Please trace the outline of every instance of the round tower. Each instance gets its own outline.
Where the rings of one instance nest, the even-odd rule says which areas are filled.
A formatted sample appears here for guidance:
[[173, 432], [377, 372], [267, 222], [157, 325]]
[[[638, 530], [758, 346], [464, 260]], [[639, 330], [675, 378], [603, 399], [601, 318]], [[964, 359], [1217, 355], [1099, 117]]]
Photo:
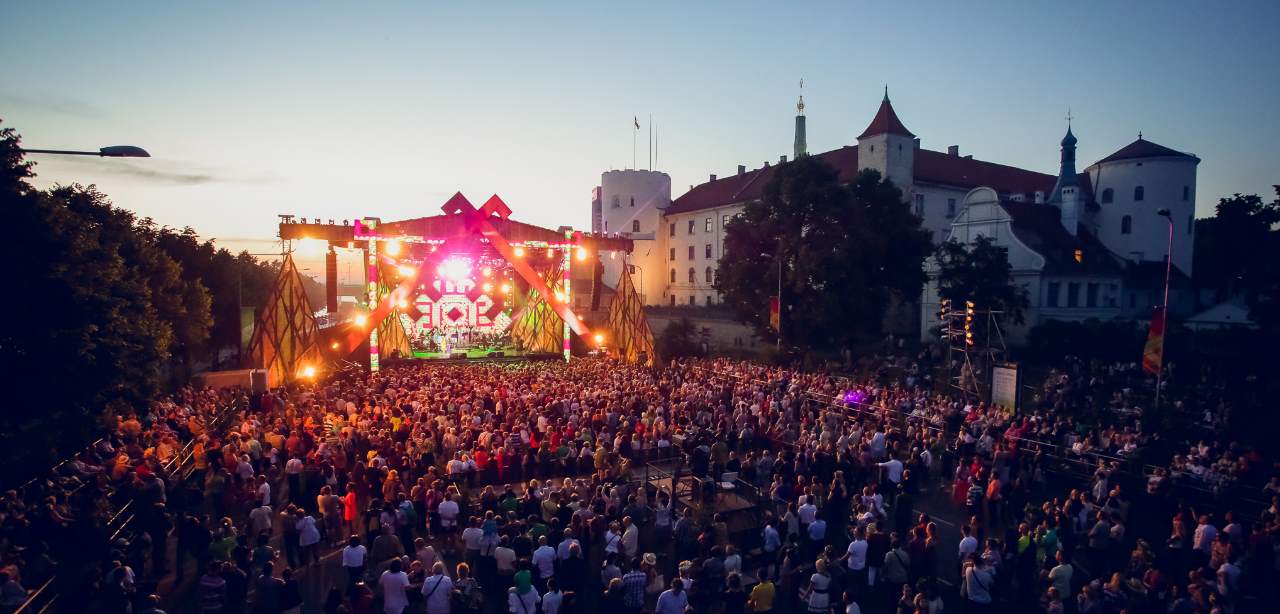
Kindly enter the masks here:
[[[632, 237], [635, 247], [628, 261], [638, 269], [632, 276], [632, 281], [647, 303], [661, 300], [663, 288], [663, 236], [660, 227], [663, 212], [671, 205], [671, 179], [665, 172], [629, 169], [607, 171], [602, 174], [600, 196], [604, 232]], [[604, 259], [603, 281], [611, 287], [615, 286], [622, 271], [623, 258]]]

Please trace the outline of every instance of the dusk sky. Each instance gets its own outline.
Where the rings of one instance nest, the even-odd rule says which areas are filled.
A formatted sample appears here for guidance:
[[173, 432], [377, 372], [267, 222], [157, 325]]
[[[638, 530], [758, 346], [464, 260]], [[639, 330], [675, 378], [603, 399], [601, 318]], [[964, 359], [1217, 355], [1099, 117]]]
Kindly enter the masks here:
[[1269, 194], [1279, 179], [1280, 2], [860, 2], [306, 3], [76, 2], [7, 0], [0, 11], [0, 119], [21, 132], [26, 147], [91, 149], [110, 144], [139, 144], [155, 157], [143, 161], [37, 157], [38, 184], [96, 183], [114, 202], [170, 226], [189, 226], [236, 249], [275, 236], [276, 213], [339, 219], [373, 215], [392, 220], [435, 214], [446, 197], [459, 190], [477, 202], [497, 192], [513, 207], [517, 220], [589, 228], [589, 193], [603, 171], [632, 165], [632, 116], [641, 118], [637, 160], [645, 167], [649, 114], [658, 126], [660, 169], [672, 174], [674, 197], [708, 177], [790, 154], [798, 80], [804, 77], [811, 153], [851, 144], [875, 112], [885, 83], [902, 121], [932, 150], [955, 144], [977, 158], [1055, 173], [1068, 107], [1073, 115], [1081, 168], [1132, 141], [1136, 135], [1199, 156], [1198, 215], [1209, 215], [1218, 198], [1235, 192]]

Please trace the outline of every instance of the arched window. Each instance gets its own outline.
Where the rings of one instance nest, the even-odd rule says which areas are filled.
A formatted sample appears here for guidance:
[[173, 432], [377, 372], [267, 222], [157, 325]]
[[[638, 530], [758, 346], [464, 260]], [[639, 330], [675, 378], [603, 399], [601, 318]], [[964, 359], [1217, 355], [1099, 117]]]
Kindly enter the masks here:
[[670, 271], [670, 283], [674, 283], [676, 282], [677, 272], [676, 274], [676, 269], [672, 268]]
[[1121, 224], [1121, 234], [1127, 235], [1132, 233], [1132, 219], [1130, 215], [1126, 215], [1122, 217]]
[[689, 283], [696, 283], [696, 271], [692, 266], [688, 270], [688, 275], [687, 275]]
[[1143, 201], [1145, 194], [1144, 186], [1139, 185], [1134, 188], [1134, 194], [1133, 201]]
[[1104, 204], [1108, 203], [1112, 203], [1114, 199], [1114, 190], [1111, 188], [1107, 188], [1102, 191], [1101, 202]]
[[633, 220], [632, 223], [632, 232], [640, 232], [640, 222], [637, 220]]
[[713, 269], [710, 267], [706, 267], [705, 272], [705, 281], [709, 284], [713, 282]]

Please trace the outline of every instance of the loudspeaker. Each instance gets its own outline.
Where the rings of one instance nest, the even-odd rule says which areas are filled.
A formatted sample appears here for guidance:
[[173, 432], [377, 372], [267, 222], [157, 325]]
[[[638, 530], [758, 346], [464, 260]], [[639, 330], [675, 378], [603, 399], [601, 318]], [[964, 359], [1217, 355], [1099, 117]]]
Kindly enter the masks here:
[[251, 390], [253, 394], [261, 394], [266, 392], [268, 388], [268, 377], [266, 369], [253, 369], [250, 373]]
[[590, 298], [590, 310], [595, 311], [600, 309], [601, 292], [603, 269], [603, 260], [597, 257], [594, 261], [592, 274]]

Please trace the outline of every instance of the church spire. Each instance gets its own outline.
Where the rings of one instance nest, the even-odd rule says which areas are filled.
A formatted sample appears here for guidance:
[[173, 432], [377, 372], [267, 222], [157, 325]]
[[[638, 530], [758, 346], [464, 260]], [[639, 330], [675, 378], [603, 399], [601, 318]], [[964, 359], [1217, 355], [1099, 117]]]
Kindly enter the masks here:
[[904, 127], [901, 121], [897, 116], [889, 100], [886, 85], [882, 102], [875, 116], [869, 125], [857, 138], [862, 139], [866, 137], [881, 134], [895, 134], [910, 137], [916, 136]]
[[[803, 94], [801, 92], [797, 105], [797, 114], [795, 118], [794, 155], [794, 159], [798, 159], [807, 154], [806, 129], [805, 122]], [[801, 79], [799, 84], [802, 92], [803, 84], [803, 79]]]

